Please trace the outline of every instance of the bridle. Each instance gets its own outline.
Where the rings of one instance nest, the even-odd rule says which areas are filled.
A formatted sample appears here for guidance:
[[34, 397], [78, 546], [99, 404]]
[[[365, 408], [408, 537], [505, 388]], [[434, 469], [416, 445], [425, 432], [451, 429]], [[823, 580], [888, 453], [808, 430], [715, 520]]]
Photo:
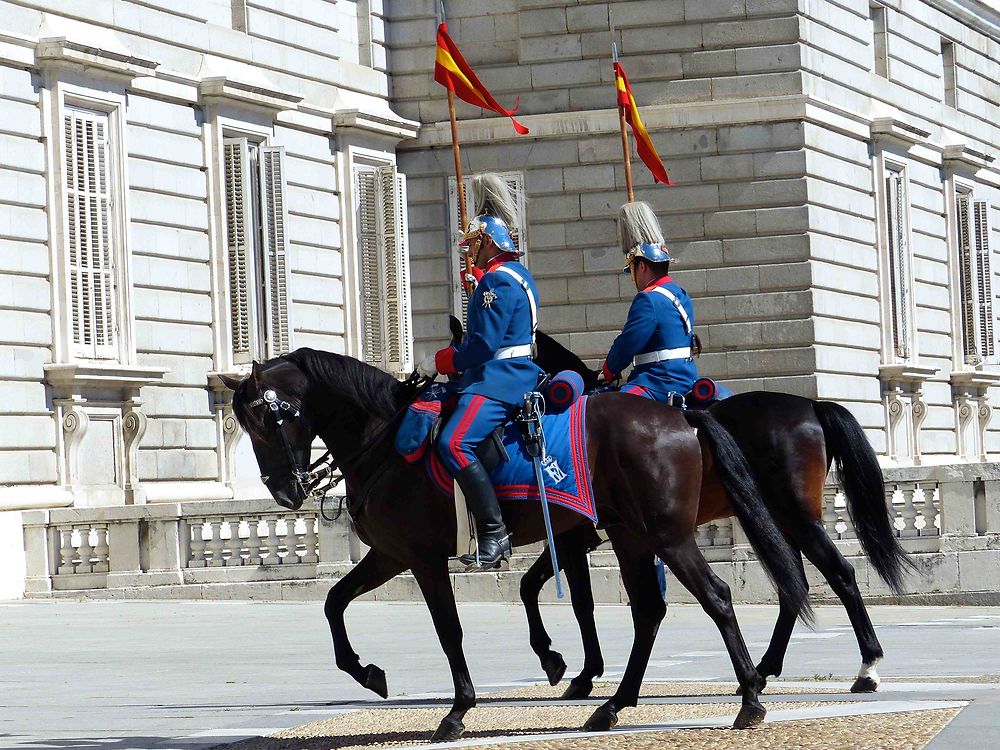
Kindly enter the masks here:
[[[274, 389], [266, 389], [261, 397], [247, 404], [248, 409], [263, 406], [274, 416], [278, 439], [286, 456], [291, 475], [295, 482], [297, 490], [304, 500], [310, 498], [319, 499], [321, 516], [328, 521], [338, 520], [342, 511], [342, 501], [335, 516], [327, 516], [324, 505], [330, 490], [345, 480], [345, 470], [341, 466], [356, 468], [359, 461], [376, 446], [380, 445], [385, 435], [405, 412], [410, 404], [409, 400], [347, 459], [336, 460], [328, 448], [320, 457], [305, 467], [299, 465], [284, 429], [285, 420], [301, 417], [300, 409], [287, 401], [280, 399]], [[360, 508], [375, 482], [383, 474], [385, 462], [378, 469], [363, 485], [359, 500], [354, 503], [348, 502], [348, 510], [353, 512]], [[418, 393], [431, 379], [422, 377], [415, 372], [402, 382], [414, 388], [414, 393]], [[260, 480], [266, 485], [271, 475], [261, 475]]]

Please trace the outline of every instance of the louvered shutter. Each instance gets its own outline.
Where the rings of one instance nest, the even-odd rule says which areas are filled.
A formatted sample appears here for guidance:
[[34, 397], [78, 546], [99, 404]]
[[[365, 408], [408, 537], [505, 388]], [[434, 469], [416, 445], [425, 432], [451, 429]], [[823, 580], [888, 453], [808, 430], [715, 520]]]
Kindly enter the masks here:
[[958, 243], [958, 260], [960, 283], [960, 309], [962, 329], [964, 363], [974, 365], [981, 361], [977, 331], [976, 319], [978, 286], [976, 282], [976, 267], [973, 256], [973, 250], [970, 197], [967, 193], [956, 196], [957, 239]]
[[109, 117], [105, 114], [67, 108], [64, 118], [64, 135], [66, 178], [67, 227], [66, 248], [68, 257], [70, 309], [74, 355], [84, 358], [114, 359], [118, 357], [116, 306], [116, 274], [113, 238], [113, 200], [109, 138]]
[[396, 374], [408, 374], [412, 369], [412, 339], [410, 331], [410, 318], [406, 205], [405, 176], [398, 174], [394, 165], [386, 165], [378, 168], [381, 196], [380, 254], [384, 260], [383, 288], [384, 292], [385, 348], [385, 369]]
[[264, 286], [264, 310], [268, 333], [267, 344], [269, 358], [289, 352], [291, 347], [291, 329], [289, 319], [289, 291], [286, 230], [287, 224], [287, 209], [285, 201], [285, 156], [283, 147], [260, 146], [258, 160], [260, 195], [260, 214], [262, 218], [262, 259], [267, 270]]
[[254, 246], [253, 233], [253, 206], [251, 190], [251, 170], [248, 140], [244, 138], [232, 139], [223, 139], [226, 216], [227, 248], [229, 271], [229, 294], [233, 359], [235, 364], [249, 363], [255, 355], [253, 343], [255, 334], [254, 323], [256, 317], [253, 288], [254, 271], [252, 254]]
[[975, 229], [975, 240], [977, 303], [976, 314], [979, 326], [977, 339], [980, 353], [983, 358], [993, 358], [996, 354], [993, 312], [992, 277], [990, 247], [989, 204], [985, 201], [973, 201], [973, 221]]
[[356, 219], [355, 223], [358, 248], [358, 260], [362, 334], [362, 353], [364, 361], [379, 367], [384, 365], [383, 309], [380, 280], [382, 275], [379, 248], [379, 177], [374, 169], [357, 168], [355, 173]]
[[886, 202], [888, 262], [890, 277], [891, 328], [894, 353], [899, 360], [907, 360], [910, 356], [909, 284], [908, 269], [908, 243], [906, 235], [905, 218], [906, 200], [904, 175], [900, 172], [889, 170], [886, 175]]

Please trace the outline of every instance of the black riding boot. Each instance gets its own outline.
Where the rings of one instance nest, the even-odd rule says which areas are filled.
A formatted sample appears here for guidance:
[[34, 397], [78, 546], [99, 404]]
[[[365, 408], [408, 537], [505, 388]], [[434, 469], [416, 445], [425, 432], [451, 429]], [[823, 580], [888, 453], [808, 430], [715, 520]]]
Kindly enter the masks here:
[[474, 461], [463, 469], [456, 475], [456, 479], [465, 497], [466, 502], [476, 521], [478, 541], [478, 554], [463, 555], [460, 560], [463, 564], [484, 567], [493, 567], [501, 561], [509, 558], [511, 554], [511, 546], [509, 537], [501, 515], [499, 504], [491, 479], [480, 461]]

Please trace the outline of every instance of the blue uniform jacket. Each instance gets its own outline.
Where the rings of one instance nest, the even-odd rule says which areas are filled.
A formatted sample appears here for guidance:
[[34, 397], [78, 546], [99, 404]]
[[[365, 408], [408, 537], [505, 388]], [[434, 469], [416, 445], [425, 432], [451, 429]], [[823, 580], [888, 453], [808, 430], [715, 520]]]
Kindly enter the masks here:
[[[525, 291], [514, 278], [494, 266], [483, 275], [469, 303], [465, 339], [451, 357], [454, 370], [464, 373], [457, 384], [457, 392], [480, 395], [512, 405], [523, 403], [524, 395], [536, 388], [541, 370], [530, 357], [497, 360], [493, 358], [499, 350], [511, 346], [532, 344], [532, 319], [528, 297]], [[515, 261], [508, 261], [500, 265], [508, 267], [519, 275], [529, 286], [537, 305], [538, 293], [533, 278], [523, 265]]]
[[[605, 364], [605, 374], [617, 376], [630, 364], [635, 356], [664, 349], [689, 347], [693, 344], [692, 335], [687, 334], [681, 315], [670, 300], [660, 293], [652, 291], [656, 286], [662, 286], [673, 294], [687, 313], [692, 327], [694, 323], [693, 305], [687, 293], [667, 276], [655, 280], [633, 299], [624, 328], [611, 346]], [[696, 364], [692, 358], [666, 360], [634, 367], [629, 376], [627, 383], [639, 385], [664, 396], [671, 392], [685, 394], [698, 377]]]

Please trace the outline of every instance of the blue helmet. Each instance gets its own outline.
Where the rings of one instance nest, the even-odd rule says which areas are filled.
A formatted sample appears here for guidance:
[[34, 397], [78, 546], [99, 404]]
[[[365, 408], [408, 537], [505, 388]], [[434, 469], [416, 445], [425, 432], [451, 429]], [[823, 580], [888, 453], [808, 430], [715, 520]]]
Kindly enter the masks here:
[[642, 258], [648, 261], [655, 263], [669, 262], [673, 260], [666, 246], [658, 243], [641, 243], [632, 247], [626, 254], [626, 265], [623, 270], [624, 273], [628, 273], [630, 269], [632, 261], [637, 258]]
[[488, 215], [479, 215], [472, 219], [460, 245], [465, 247], [478, 237], [486, 236], [490, 238], [499, 249], [505, 252], [515, 253], [519, 255], [523, 254], [517, 247], [505, 222], [499, 218]]

